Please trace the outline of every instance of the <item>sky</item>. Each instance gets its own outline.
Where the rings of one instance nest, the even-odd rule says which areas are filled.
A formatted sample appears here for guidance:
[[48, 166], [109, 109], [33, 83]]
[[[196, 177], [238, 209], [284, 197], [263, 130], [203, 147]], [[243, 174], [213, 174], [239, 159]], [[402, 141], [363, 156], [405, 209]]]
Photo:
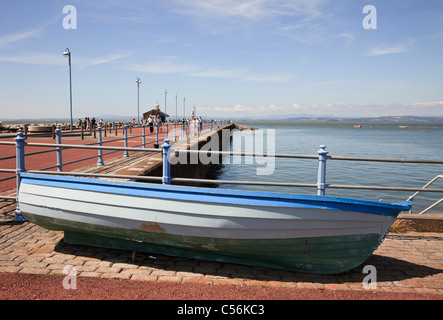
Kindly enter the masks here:
[[[70, 118], [69, 70], [68, 59], [63, 53], [67, 47], [71, 51], [72, 73], [72, 118], [114, 115], [136, 117], [153, 108], [157, 102], [173, 118], [189, 117], [194, 107], [197, 116], [218, 118], [313, 116], [359, 117], [412, 115], [421, 116], [443, 116], [443, 1], [439, 0], [155, 0], [18, 0], [12, 1], [0, 0], [0, 119], [35, 118]], [[138, 89], [135, 81], [138, 76], [142, 81]]]

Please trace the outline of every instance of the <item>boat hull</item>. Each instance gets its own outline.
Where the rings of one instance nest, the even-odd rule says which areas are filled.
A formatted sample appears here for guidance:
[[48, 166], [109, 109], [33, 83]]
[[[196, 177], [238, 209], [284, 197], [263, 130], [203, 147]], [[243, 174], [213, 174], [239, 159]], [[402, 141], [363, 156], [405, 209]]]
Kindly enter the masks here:
[[191, 258], [244, 264], [298, 271], [327, 274], [347, 271], [363, 263], [377, 247], [399, 212], [406, 209], [406, 205], [393, 205], [349, 199], [307, 196], [170, 186], [123, 182], [112, 182], [94, 179], [42, 176], [23, 174], [18, 203], [23, 214], [29, 221], [48, 229], [65, 231], [65, 242], [78, 244], [155, 253]]

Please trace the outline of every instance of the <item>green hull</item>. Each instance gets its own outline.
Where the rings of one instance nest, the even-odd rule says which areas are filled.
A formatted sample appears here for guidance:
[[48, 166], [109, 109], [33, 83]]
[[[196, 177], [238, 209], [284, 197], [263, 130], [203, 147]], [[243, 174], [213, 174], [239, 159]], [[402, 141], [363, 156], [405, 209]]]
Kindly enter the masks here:
[[322, 274], [333, 274], [347, 271], [362, 264], [372, 253], [379, 244], [379, 236], [374, 234], [333, 237], [293, 239], [259, 240], [201, 238], [178, 236], [168, 239], [145, 242], [136, 241], [118, 238], [71, 232], [65, 232], [64, 241], [68, 243], [126, 250], [130, 250], [212, 261], [234, 263], [271, 268]]
[[373, 252], [382, 240], [379, 234], [372, 234], [286, 239], [228, 239], [186, 236], [166, 234], [152, 227], [149, 231], [142, 230], [114, 228], [43, 217], [27, 214], [26, 218], [35, 223], [48, 229], [65, 231], [64, 241], [68, 243], [117, 249], [128, 250], [213, 261], [235, 263], [264, 267], [323, 274], [329, 274], [345, 272], [363, 263]]

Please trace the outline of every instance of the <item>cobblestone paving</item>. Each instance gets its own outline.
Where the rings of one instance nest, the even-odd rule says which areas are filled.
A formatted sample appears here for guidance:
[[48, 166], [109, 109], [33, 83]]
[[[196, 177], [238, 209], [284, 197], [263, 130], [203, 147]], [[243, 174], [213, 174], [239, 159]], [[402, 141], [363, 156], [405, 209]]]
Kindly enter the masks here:
[[376, 289], [370, 290], [384, 292], [405, 292], [431, 294], [443, 294], [443, 233], [424, 233], [388, 234], [383, 242], [365, 264], [350, 271], [336, 275], [321, 275], [277, 270], [233, 264], [212, 262], [159, 255], [107, 249], [67, 244], [63, 242], [63, 232], [49, 231], [29, 222], [21, 223], [13, 222], [15, 202], [7, 200], [0, 200], [0, 272], [53, 275], [62, 275], [65, 266], [74, 266], [78, 277], [90, 277], [153, 281], [165, 281], [181, 283], [228, 284], [239, 286], [283, 287], [328, 290], [366, 290], [363, 286], [363, 279], [370, 273], [363, 273], [364, 265], [373, 265], [376, 269]]

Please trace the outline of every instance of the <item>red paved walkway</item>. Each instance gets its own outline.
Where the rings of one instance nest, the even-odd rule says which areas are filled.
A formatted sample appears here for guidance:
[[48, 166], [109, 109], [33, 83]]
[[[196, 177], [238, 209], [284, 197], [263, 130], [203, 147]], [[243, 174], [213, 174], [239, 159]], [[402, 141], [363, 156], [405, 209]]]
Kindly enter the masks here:
[[[49, 152], [41, 154], [25, 156], [25, 168], [28, 170], [37, 170], [57, 165], [57, 157], [56, 152]], [[98, 150], [80, 149], [64, 149], [62, 157], [63, 163], [77, 160], [98, 155]], [[123, 138], [122, 129], [119, 129], [117, 137], [114, 130], [107, 132], [107, 137], [102, 136], [103, 146], [115, 146], [124, 147], [124, 140], [105, 143], [107, 141]], [[95, 143], [98, 141], [92, 136], [85, 136], [84, 141], [77, 137], [62, 137], [62, 144], [69, 144], [82, 145]], [[63, 171], [70, 171], [98, 163], [96, 158], [90, 159], [63, 166]], [[0, 145], [0, 158], [11, 156], [15, 156], [16, 150], [15, 145]], [[16, 178], [0, 182], [0, 193], [16, 187]], [[5, 160], [0, 160], [0, 168], [5, 169], [16, 169], [16, 157]], [[32, 143], [55, 143], [55, 139], [49, 138], [39, 138], [29, 137], [25, 142]], [[145, 140], [147, 148], [152, 148], [156, 138], [155, 134], [151, 135], [147, 126]], [[112, 158], [123, 156], [123, 150], [106, 155], [109, 151], [103, 150], [103, 158], [104, 162]], [[52, 149], [48, 147], [25, 146], [25, 152], [30, 153]], [[136, 138], [128, 139], [128, 147], [134, 147], [142, 144], [142, 136]], [[130, 130], [128, 127], [128, 138], [142, 135], [142, 129], [140, 128]], [[165, 130], [159, 133], [159, 144], [161, 145], [165, 137]], [[0, 179], [15, 175], [12, 173], [8, 173], [0, 172]], [[170, 126], [169, 139], [173, 139], [173, 127]], [[2, 139], [0, 135], [0, 141], [9, 141], [14, 142], [13, 138]], [[55, 172], [56, 168], [50, 170]]]

